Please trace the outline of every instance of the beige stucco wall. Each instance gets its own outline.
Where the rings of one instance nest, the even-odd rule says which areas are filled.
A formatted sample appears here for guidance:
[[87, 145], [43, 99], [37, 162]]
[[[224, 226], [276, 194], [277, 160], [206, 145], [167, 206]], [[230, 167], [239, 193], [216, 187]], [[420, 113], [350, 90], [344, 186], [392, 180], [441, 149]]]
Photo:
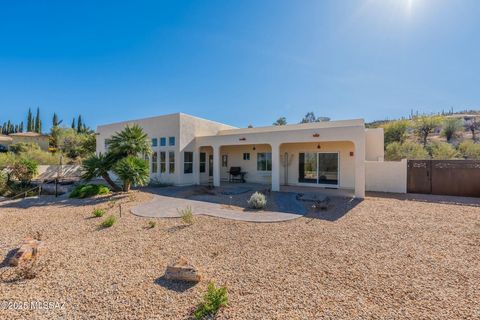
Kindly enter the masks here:
[[383, 128], [377, 128], [373, 129], [365, 129], [365, 135], [366, 161], [383, 161], [384, 157], [384, 133]]
[[388, 192], [395, 193], [406, 193], [407, 189], [407, 160], [405, 159], [399, 161], [365, 161], [366, 181], [366, 190], [369, 191]]
[[33, 137], [25, 136], [13, 136], [12, 134], [12, 140], [11, 144], [22, 143], [36, 143], [40, 148], [41, 149], [45, 151], [48, 151], [49, 145], [49, 140], [48, 136], [37, 136]]

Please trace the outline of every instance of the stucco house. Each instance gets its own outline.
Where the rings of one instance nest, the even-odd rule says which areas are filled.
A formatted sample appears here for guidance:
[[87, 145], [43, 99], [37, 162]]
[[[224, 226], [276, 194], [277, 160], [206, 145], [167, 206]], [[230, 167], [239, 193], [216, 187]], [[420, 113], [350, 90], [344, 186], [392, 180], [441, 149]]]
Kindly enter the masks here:
[[240, 167], [245, 176], [246, 182], [262, 183], [271, 186], [271, 191], [279, 191], [283, 185], [325, 188], [334, 188], [351, 190], [356, 197], [364, 198], [366, 189], [380, 191], [404, 192], [406, 173], [406, 162], [388, 163], [383, 161], [384, 155], [383, 129], [366, 129], [362, 119], [251, 128], [239, 128], [181, 113], [103, 125], [97, 127], [97, 153], [105, 153], [108, 149], [108, 139], [128, 125], [139, 124], [150, 137], [153, 153], [149, 159], [151, 176], [162, 182], [177, 185], [187, 185], [212, 183], [215, 187], [229, 180], [229, 172], [232, 167]]
[[38, 145], [42, 150], [48, 151], [49, 145], [49, 135], [40, 134], [35, 132], [19, 132], [17, 133], [12, 133], [8, 135], [0, 135], [0, 145], [1, 145], [7, 148], [12, 144], [21, 143], [34, 143]]

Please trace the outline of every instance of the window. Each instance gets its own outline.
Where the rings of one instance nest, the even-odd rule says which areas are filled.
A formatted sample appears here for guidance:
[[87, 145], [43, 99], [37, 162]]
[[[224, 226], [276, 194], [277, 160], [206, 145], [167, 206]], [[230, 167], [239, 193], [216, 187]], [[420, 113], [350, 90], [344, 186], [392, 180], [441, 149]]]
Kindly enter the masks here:
[[184, 152], [184, 173], [187, 174], [192, 173], [193, 171], [193, 152]]
[[169, 173], [174, 173], [175, 171], [175, 152], [171, 151], [169, 153]]
[[157, 173], [158, 171], [158, 154], [155, 150], [152, 155], [151, 170], [152, 173]]
[[104, 146], [105, 152], [107, 152], [109, 148], [110, 139], [105, 139], [104, 142]]
[[160, 153], [160, 173], [165, 173], [166, 171], [166, 152], [162, 151]]
[[166, 137], [161, 137], [160, 140], [160, 146], [166, 146]]
[[175, 144], [175, 137], [169, 137], [169, 146], [174, 146]]
[[243, 153], [243, 160], [250, 160], [250, 153]]
[[228, 165], [228, 155], [222, 155], [222, 167], [227, 167]]
[[202, 152], [200, 154], [200, 167], [199, 169], [200, 173], [205, 173], [206, 171], [206, 153]]
[[158, 139], [156, 138], [152, 138], [151, 141], [151, 146], [153, 147], [157, 147], [158, 145]]
[[271, 161], [272, 157], [271, 153], [257, 153], [257, 171], [271, 171], [272, 169], [272, 165]]

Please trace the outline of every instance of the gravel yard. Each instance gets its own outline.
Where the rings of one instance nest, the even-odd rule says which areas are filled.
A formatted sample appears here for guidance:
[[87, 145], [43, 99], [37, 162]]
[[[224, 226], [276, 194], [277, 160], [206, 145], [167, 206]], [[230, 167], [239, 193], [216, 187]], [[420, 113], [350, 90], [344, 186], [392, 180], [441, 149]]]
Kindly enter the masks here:
[[[24, 301], [63, 302], [65, 307], [48, 310], [0, 310], [0, 319], [185, 319], [200, 300], [209, 280], [228, 285], [230, 306], [218, 314], [219, 319], [294, 319], [409, 318], [442, 319], [480, 318], [480, 207], [390, 198], [368, 197], [335, 221], [308, 217], [281, 223], [258, 224], [199, 216], [192, 226], [183, 227], [180, 218], [158, 219], [156, 228], [146, 229], [149, 220], [127, 213], [129, 208], [151, 198], [149, 193], [135, 192], [134, 196], [118, 196], [114, 205], [109, 198], [90, 200], [57, 200], [47, 197], [35, 200], [26, 199], [15, 204], [0, 203], [0, 256], [4, 257], [27, 236], [39, 231], [48, 249], [40, 260], [41, 270], [35, 279], [14, 282], [13, 269], [1, 266], [0, 301]], [[167, 263], [181, 254], [203, 270], [206, 279], [194, 286], [170, 283], [162, 278]], [[98, 229], [103, 218], [91, 218], [93, 208], [106, 208], [107, 215], [118, 213], [121, 202], [124, 214], [112, 228]]]

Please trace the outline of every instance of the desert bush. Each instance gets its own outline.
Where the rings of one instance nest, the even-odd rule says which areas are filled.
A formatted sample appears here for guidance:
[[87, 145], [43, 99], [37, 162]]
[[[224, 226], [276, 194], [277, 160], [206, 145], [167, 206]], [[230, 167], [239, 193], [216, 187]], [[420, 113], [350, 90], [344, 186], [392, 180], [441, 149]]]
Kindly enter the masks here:
[[102, 217], [105, 213], [105, 211], [104, 210], [99, 208], [95, 208], [93, 211], [93, 216], [96, 217]]
[[21, 158], [15, 161], [11, 169], [11, 175], [22, 183], [25, 184], [29, 184], [33, 178], [38, 172], [38, 166], [36, 162], [30, 159], [26, 158]]
[[226, 286], [216, 287], [214, 283], [210, 282], [207, 288], [207, 293], [204, 295], [203, 302], [199, 304], [193, 314], [196, 319], [203, 319], [209, 316], [213, 316], [217, 313], [220, 308], [228, 305], [228, 292]]
[[266, 196], [259, 192], [255, 192], [250, 198], [248, 201], [249, 206], [255, 209], [262, 209], [266, 207], [267, 203]]
[[101, 223], [101, 227], [103, 228], [107, 228], [111, 227], [115, 224], [117, 220], [115, 216], [112, 215], [108, 217]]
[[436, 142], [428, 146], [428, 148], [430, 151], [432, 159], [439, 160], [446, 160], [455, 159], [459, 158], [460, 154], [459, 153], [451, 144], [447, 143], [440, 142]]
[[6, 152], [8, 153], [0, 153], [0, 170], [4, 169], [13, 165], [17, 159], [18, 158], [15, 154], [11, 152]]
[[0, 170], [0, 195], [4, 195], [6, 193], [8, 184], [8, 176], [7, 172], [1, 169]]
[[427, 116], [418, 116], [414, 118], [414, 129], [415, 133], [422, 143], [424, 147], [427, 145], [427, 141], [428, 135], [441, 125], [444, 119], [442, 116]]
[[384, 139], [385, 145], [387, 145], [393, 142], [397, 142], [402, 143], [405, 141], [406, 137], [406, 132], [409, 125], [409, 121], [407, 120], [399, 120], [397, 121], [393, 121], [388, 123], [383, 126], [384, 132]]
[[461, 143], [458, 148], [462, 156], [467, 159], [478, 160], [480, 160], [480, 144], [476, 144], [471, 140], [466, 140]]
[[193, 210], [192, 209], [190, 206], [188, 206], [184, 209], [177, 209], [177, 211], [180, 215], [182, 220], [185, 224], [193, 224], [194, 222]]
[[83, 198], [90, 197], [98, 195], [108, 194], [110, 192], [109, 188], [104, 185], [88, 184], [82, 184], [75, 187], [70, 194], [70, 198]]
[[385, 158], [389, 161], [398, 161], [405, 158], [408, 159], [428, 159], [429, 155], [427, 151], [419, 144], [407, 141], [402, 144], [397, 142], [390, 143], [386, 148]]
[[148, 224], [148, 228], [151, 229], [156, 227], [156, 222], [154, 221], [149, 221]]
[[29, 152], [35, 150], [40, 150], [40, 148], [38, 144], [34, 143], [18, 142], [20, 143], [17, 143], [10, 145], [9, 150], [14, 153], [17, 154]]

